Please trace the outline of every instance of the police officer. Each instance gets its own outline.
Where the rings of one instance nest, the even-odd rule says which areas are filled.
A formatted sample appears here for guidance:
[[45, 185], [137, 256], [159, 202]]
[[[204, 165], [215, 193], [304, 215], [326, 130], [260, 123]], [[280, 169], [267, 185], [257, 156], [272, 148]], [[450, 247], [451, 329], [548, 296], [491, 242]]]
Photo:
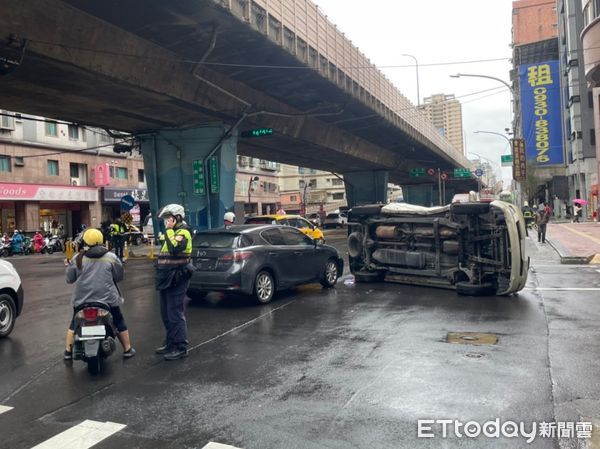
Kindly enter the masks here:
[[226, 227], [226, 228], [234, 224], [236, 216], [235, 215], [233, 212], [226, 212], [224, 215], [224, 227]]
[[125, 244], [124, 238], [125, 228], [120, 218], [118, 218], [112, 226], [111, 234], [113, 246], [115, 250], [115, 253], [121, 262], [123, 262], [124, 242]]
[[169, 204], [162, 209], [158, 215], [158, 219], [163, 219], [166, 232], [159, 238], [163, 243], [157, 260], [156, 287], [160, 292], [160, 299], [161, 317], [166, 330], [166, 339], [162, 346], [156, 349], [156, 354], [163, 354], [165, 360], [176, 360], [187, 356], [187, 329], [184, 311], [184, 302], [191, 275], [189, 264], [192, 250], [192, 238], [189, 227], [183, 220], [185, 216], [184, 209], [180, 204]]

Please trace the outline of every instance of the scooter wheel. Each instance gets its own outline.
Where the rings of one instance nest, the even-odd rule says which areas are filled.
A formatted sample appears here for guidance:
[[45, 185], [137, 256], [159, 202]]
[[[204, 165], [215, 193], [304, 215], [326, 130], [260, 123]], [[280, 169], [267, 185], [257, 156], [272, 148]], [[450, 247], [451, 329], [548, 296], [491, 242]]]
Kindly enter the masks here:
[[91, 357], [87, 359], [87, 365], [88, 373], [91, 375], [95, 375], [99, 374], [102, 370], [103, 362], [103, 357], [99, 356], [95, 356], [97, 357]]
[[50, 254], [51, 254], [55, 251], [54, 250], [52, 247], [48, 247], [47, 249], [47, 253]]

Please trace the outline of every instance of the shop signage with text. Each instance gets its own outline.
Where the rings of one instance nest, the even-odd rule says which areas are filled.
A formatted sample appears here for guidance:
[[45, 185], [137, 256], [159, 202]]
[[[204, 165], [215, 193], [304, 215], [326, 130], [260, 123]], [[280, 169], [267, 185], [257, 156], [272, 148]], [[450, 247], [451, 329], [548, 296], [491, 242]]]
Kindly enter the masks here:
[[56, 186], [29, 184], [7, 183], [0, 183], [0, 200], [7, 200], [24, 201], [28, 200], [39, 201], [54, 202], [58, 201], [63, 202], [96, 202], [98, 199], [98, 192], [96, 188], [68, 186]]

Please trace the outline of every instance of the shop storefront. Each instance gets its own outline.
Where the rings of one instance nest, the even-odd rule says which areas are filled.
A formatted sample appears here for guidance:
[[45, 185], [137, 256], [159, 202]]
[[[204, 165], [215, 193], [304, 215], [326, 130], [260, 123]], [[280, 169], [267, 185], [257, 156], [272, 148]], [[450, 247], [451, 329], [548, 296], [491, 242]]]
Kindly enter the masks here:
[[98, 192], [96, 188], [88, 187], [62, 186], [32, 184], [0, 183], [0, 231], [9, 233], [16, 229], [22, 230], [26, 233], [32, 233], [40, 229], [50, 231], [62, 224], [69, 235], [75, 235], [83, 224], [96, 226], [97, 219], [94, 206], [98, 201]]
[[135, 200], [135, 206], [129, 212], [133, 217], [133, 224], [139, 227], [149, 213], [149, 199], [147, 189], [141, 188], [128, 188], [104, 187], [102, 190], [102, 221], [113, 221], [122, 214], [121, 207], [121, 198], [126, 195], [131, 195]]

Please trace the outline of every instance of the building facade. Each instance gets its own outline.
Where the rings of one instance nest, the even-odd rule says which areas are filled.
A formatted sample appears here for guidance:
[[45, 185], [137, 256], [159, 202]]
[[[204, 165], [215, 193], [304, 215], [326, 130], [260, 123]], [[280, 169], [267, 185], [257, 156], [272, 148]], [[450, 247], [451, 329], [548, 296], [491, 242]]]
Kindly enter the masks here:
[[246, 156], [239, 155], [237, 158], [237, 168], [234, 207], [234, 211], [237, 217], [243, 217], [247, 215], [274, 214], [279, 206], [280, 199], [279, 182], [280, 164], [273, 162]]
[[120, 198], [127, 194], [134, 195], [137, 204], [131, 212], [135, 220], [139, 222], [148, 211], [148, 199], [142, 157], [125, 157], [125, 155], [112, 152], [113, 140], [105, 131], [46, 119], [39, 117], [21, 115], [8, 111], [0, 111], [0, 187], [0, 233], [10, 233], [16, 228], [28, 233], [41, 229], [48, 231], [62, 223], [70, 237], [75, 235], [82, 225], [98, 227], [104, 220], [111, 220], [120, 214]]
[[583, 210], [590, 216], [597, 208], [597, 196], [592, 195], [593, 186], [597, 186], [596, 144], [594, 124], [593, 94], [585, 79], [585, 68], [583, 62], [583, 49], [581, 39], [581, 34], [584, 28], [584, 20], [581, 0], [560, 0], [556, 3], [559, 20], [559, 36], [560, 66], [562, 75], [564, 139], [567, 163], [567, 172], [570, 199], [581, 198], [589, 201], [590, 205]]
[[[590, 89], [594, 113], [594, 136], [600, 136], [600, 0], [585, 0], [582, 2], [583, 30], [581, 34], [582, 43], [584, 75]], [[596, 144], [596, 164], [591, 183], [591, 192], [592, 196], [595, 201], [595, 209], [598, 218], [599, 207], [598, 203], [598, 195], [600, 175], [600, 148]]]
[[[562, 117], [564, 105], [562, 90], [562, 78], [559, 66], [559, 55], [558, 18], [555, 1], [531, 0], [513, 1], [512, 30], [513, 68], [510, 75], [511, 79], [515, 114], [514, 125], [515, 137], [525, 138], [527, 179], [521, 181], [522, 199], [530, 202], [547, 201], [557, 197], [564, 201], [570, 197], [566, 172], [567, 166], [564, 133], [565, 122]], [[544, 114], [536, 118], [536, 94], [546, 106], [537, 111]], [[551, 134], [554, 138], [555, 147], [549, 150], [548, 146], [541, 148], [549, 141], [545, 137]], [[544, 128], [534, 125], [538, 119], [548, 125]], [[549, 103], [547, 93], [551, 93], [554, 101]], [[547, 110], [552, 112], [552, 120], [546, 115]]]
[[464, 154], [462, 114], [462, 108], [460, 102], [456, 99], [454, 95], [436, 94], [424, 99], [424, 103], [421, 107], [425, 115], [439, 131], [443, 135], [449, 140], [453, 147]]

